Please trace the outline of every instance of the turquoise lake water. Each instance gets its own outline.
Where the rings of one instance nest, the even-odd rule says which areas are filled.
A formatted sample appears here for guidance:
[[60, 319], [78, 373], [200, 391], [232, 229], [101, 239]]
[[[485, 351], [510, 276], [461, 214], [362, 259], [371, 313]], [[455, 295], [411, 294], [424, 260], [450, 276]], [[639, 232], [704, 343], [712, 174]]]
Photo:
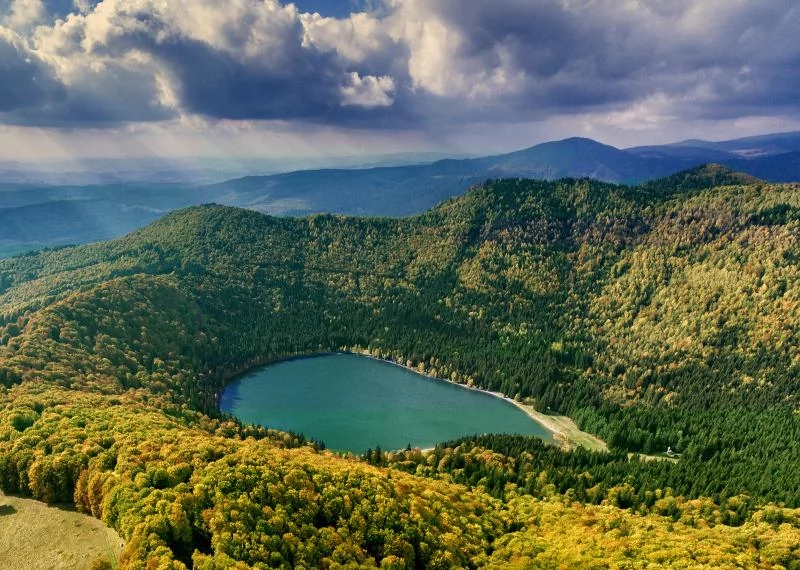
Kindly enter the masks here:
[[286, 361], [256, 369], [232, 382], [221, 394], [220, 409], [237, 417], [243, 421], [281, 430], [290, 430], [324, 442], [329, 449], [361, 453], [378, 445], [384, 450], [400, 449], [408, 446], [426, 448], [447, 440], [474, 434], [491, 433], [514, 433], [538, 436], [552, 442], [550, 433], [511, 403], [484, 393], [426, 377], [392, 364], [356, 355], [333, 354]]

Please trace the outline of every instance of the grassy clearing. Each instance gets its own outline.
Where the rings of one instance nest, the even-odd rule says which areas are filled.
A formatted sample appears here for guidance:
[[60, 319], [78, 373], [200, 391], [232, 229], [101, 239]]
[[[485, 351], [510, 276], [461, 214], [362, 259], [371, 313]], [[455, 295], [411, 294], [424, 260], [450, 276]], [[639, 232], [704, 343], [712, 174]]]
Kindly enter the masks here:
[[581, 431], [572, 419], [567, 416], [545, 414], [538, 411], [532, 406], [510, 400], [516, 405], [530, 415], [531, 417], [553, 433], [555, 439], [560, 442], [562, 446], [566, 448], [583, 447], [587, 449], [598, 451], [608, 451], [606, 443], [599, 438], [586, 432]]
[[6, 496], [0, 493], [0, 569], [87, 569], [96, 558], [105, 557], [115, 569], [122, 550], [120, 537], [116, 532], [105, 527], [99, 520], [76, 512], [67, 507], [53, 507], [34, 500]]

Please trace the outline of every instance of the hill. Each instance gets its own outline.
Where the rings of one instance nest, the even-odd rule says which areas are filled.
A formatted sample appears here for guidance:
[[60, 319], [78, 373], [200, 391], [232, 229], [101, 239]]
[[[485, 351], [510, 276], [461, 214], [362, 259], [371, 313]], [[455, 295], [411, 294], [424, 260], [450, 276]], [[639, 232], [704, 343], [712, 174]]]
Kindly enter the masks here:
[[513, 153], [472, 159], [449, 159], [423, 164], [353, 169], [316, 169], [246, 177], [210, 184], [140, 182], [75, 185], [0, 184], [0, 226], [8, 227], [0, 239], [0, 254], [38, 247], [51, 247], [113, 238], [151, 222], [166, 213], [179, 208], [211, 202], [246, 208], [273, 215], [306, 215], [312, 213], [335, 213], [370, 216], [402, 216], [418, 214], [451, 197], [461, 195], [471, 186], [492, 179], [518, 177], [543, 179], [586, 178], [616, 183], [635, 184], [659, 178], [707, 163], [719, 163], [771, 182], [800, 181], [797, 132], [720, 142], [686, 141], [680, 144], [619, 149], [583, 137], [545, 143]]
[[568, 177], [577, 178], [588, 178], [609, 182], [632, 184], [673, 172], [681, 166], [678, 162], [666, 159], [656, 160], [640, 157], [626, 151], [585, 138], [573, 137], [564, 140], [544, 143], [524, 150], [500, 156], [483, 159], [482, 163], [488, 172], [497, 173], [493, 178], [518, 177], [545, 179], [549, 180]]
[[564, 177], [587, 178], [620, 183], [634, 183], [668, 174], [682, 168], [684, 162], [642, 158], [589, 139], [573, 138], [561, 141], [541, 144], [518, 152], [484, 158], [456, 160], [450, 159], [424, 165], [357, 170], [337, 170], [303, 171], [264, 177], [249, 177], [217, 184], [215, 189], [228, 197], [221, 203], [246, 207], [266, 212], [283, 213], [280, 201], [292, 198], [299, 203], [287, 213], [301, 214], [323, 212], [368, 215], [401, 216], [419, 213], [448, 198], [461, 194], [470, 186], [490, 179], [516, 177], [555, 179]]
[[[397, 567], [502, 566], [567, 559], [583, 565], [592, 560], [681, 562], [717, 567], [736, 561], [752, 566], [786, 565], [797, 557], [800, 443], [800, 293], [798, 276], [800, 191], [796, 185], [768, 185], [713, 166], [649, 186], [629, 187], [583, 180], [491, 182], [413, 218], [273, 217], [235, 208], [206, 206], [181, 210], [114, 242], [43, 252], [0, 261], [0, 488], [50, 502], [74, 501], [80, 510], [101, 518], [126, 540], [123, 565], [226, 567], [235, 564], [330, 566], [349, 563]], [[536, 406], [566, 414], [610, 444], [608, 453], [568, 452], [516, 437], [469, 438], [441, 445], [427, 455], [414, 451], [348, 459], [336, 457], [300, 436], [240, 425], [216, 414], [216, 393], [233, 375], [254, 365], [298, 354], [335, 349], [356, 351], [411, 364], [439, 376], [504, 392]], [[669, 446], [682, 454], [677, 463], [628, 460], [628, 453], [659, 453]]]
[[666, 146], [703, 148], [731, 153], [741, 158], [764, 156], [771, 156], [793, 152], [800, 151], [800, 132], [785, 132], [753, 136], [723, 141], [690, 140]]
[[451, 197], [462, 194], [471, 186], [493, 178], [522, 177], [549, 179], [565, 177], [584, 177], [614, 182], [631, 183], [662, 176], [700, 162], [637, 156], [591, 140], [575, 138], [539, 145], [516, 153], [476, 159], [442, 160], [430, 164], [356, 169], [331, 169], [299, 171], [266, 176], [251, 176], [205, 186], [178, 184], [122, 184], [42, 187], [9, 185], [6, 191], [0, 193], [0, 221], [5, 220], [6, 230], [0, 238], [9, 246], [38, 243], [42, 246], [58, 246], [113, 238], [140, 227], [177, 208], [211, 202], [250, 209], [274, 215], [303, 215], [320, 212], [375, 216], [406, 216], [420, 213]]
[[793, 151], [785, 153], [761, 157], [757, 159], [736, 159], [725, 161], [726, 165], [734, 169], [745, 171], [757, 177], [776, 182], [792, 182], [798, 180], [800, 172], [800, 151]]
[[102, 560], [110, 562], [117, 560], [121, 552], [120, 539], [116, 532], [106, 528], [97, 520], [87, 515], [76, 513], [72, 510], [47, 506], [37, 501], [15, 497], [7, 497], [0, 493], [0, 555], [4, 567], [27, 568], [33, 570], [51, 570], [55, 568], [88, 568]]

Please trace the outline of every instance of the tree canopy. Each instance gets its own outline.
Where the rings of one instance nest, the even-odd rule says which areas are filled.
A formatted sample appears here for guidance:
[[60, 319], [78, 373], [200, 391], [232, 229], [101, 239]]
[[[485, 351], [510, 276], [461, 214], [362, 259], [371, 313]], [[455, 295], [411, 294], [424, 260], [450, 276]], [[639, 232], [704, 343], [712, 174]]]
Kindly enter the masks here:
[[[124, 563], [130, 567], [309, 567], [374, 564], [393, 568], [549, 564], [570, 548], [569, 560], [666, 560], [663, 553], [712, 568], [745, 557], [754, 565], [790, 565], [797, 555], [800, 496], [800, 246], [800, 187], [767, 184], [703, 169], [655, 184], [629, 188], [583, 180], [489, 182], [422, 215], [406, 219], [358, 218], [324, 215], [294, 219], [211, 205], [178, 211], [133, 234], [111, 242], [45, 251], [0, 261], [0, 488], [51, 502], [71, 502], [116, 528], [127, 541]], [[609, 443], [610, 452], [567, 451], [515, 436], [473, 437], [440, 445], [433, 451], [372, 452], [366, 459], [337, 457], [305, 437], [242, 424], [217, 412], [217, 393], [236, 373], [296, 354], [349, 349], [400, 362], [443, 378], [503, 392], [541, 409], [561, 412]], [[669, 447], [681, 454], [678, 462], [628, 459], [634, 453], [657, 455]], [[681, 550], [675, 535], [691, 542], [693, 549]], [[553, 541], [571, 535], [562, 548]]]

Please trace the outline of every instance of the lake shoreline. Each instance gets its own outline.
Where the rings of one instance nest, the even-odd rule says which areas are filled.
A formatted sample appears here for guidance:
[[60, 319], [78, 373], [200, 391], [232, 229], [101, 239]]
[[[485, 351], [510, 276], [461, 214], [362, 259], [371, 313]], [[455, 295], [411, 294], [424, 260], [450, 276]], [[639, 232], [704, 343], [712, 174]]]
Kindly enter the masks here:
[[583, 447], [597, 451], [607, 451], [608, 447], [604, 441], [591, 434], [581, 431], [571, 418], [567, 416], [545, 414], [537, 410], [532, 406], [517, 401], [500, 392], [493, 391], [474, 386], [463, 384], [422, 372], [416, 369], [395, 361], [378, 357], [365, 352], [347, 351], [340, 351], [332, 354], [352, 354], [369, 358], [379, 362], [387, 363], [404, 369], [429, 379], [444, 382], [458, 387], [483, 393], [505, 401], [513, 405], [525, 413], [534, 421], [550, 433], [553, 440], [561, 447], [567, 449], [573, 449], [577, 447]]
[[591, 434], [581, 431], [571, 418], [567, 416], [545, 414], [537, 410], [532, 406], [515, 400], [502, 393], [457, 382], [429, 374], [390, 359], [382, 358], [371, 354], [365, 351], [351, 350], [311, 352], [303, 354], [296, 354], [259, 363], [232, 376], [222, 389], [217, 392], [217, 410], [221, 412], [220, 408], [221, 394], [232, 382], [259, 368], [285, 362], [317, 358], [332, 355], [353, 355], [392, 365], [428, 379], [443, 382], [461, 388], [483, 393], [509, 403], [525, 413], [532, 420], [549, 433], [553, 443], [565, 449], [573, 449], [577, 447], [584, 447], [591, 450], [600, 451], [607, 451], [608, 447], [605, 442]]

